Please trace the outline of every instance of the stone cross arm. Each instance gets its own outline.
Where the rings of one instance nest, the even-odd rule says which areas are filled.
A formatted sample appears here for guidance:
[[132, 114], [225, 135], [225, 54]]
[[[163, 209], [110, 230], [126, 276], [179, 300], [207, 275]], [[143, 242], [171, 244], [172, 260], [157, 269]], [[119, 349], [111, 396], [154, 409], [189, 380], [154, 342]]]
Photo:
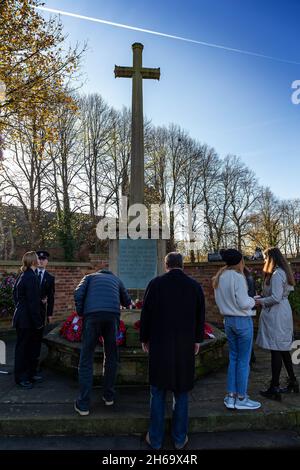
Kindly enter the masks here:
[[[135, 71], [134, 67], [118, 66], [116, 65], [114, 70], [115, 78], [132, 78], [135, 72]], [[141, 74], [143, 79], [155, 79], [159, 80], [160, 78], [160, 68], [145, 68], [143, 67], [138, 70]]]

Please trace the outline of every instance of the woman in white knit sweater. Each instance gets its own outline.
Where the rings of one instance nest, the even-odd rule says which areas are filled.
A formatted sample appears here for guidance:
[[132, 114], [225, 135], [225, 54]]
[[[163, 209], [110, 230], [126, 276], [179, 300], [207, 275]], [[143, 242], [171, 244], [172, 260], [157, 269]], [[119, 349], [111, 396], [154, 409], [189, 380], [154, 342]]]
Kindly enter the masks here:
[[243, 272], [244, 270], [244, 262], [242, 254], [235, 249], [221, 250], [222, 257], [226, 264], [217, 274], [213, 279], [213, 285], [215, 293], [215, 299], [221, 314], [224, 316], [225, 333], [227, 337], [229, 348], [229, 362], [227, 384], [227, 395], [224, 400], [224, 405], [230, 409], [241, 409], [254, 410], [260, 408], [261, 404], [256, 401], [250, 400], [247, 394], [248, 382], [249, 374], [250, 370], [249, 363], [251, 355], [253, 340], [253, 322], [252, 318], [255, 313], [253, 309], [255, 302], [253, 298], [248, 296], [248, 291], [247, 282]]

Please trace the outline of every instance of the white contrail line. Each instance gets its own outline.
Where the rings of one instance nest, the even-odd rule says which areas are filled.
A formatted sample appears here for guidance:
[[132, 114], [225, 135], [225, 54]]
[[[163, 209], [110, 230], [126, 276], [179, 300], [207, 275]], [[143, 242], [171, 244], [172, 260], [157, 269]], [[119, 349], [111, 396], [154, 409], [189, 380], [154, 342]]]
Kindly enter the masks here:
[[179, 36], [169, 34], [146, 29], [123, 24], [101, 19], [77, 14], [56, 9], [41, 6], [37, 6], [36, 9], [43, 11], [62, 15], [76, 18], [108, 25], [125, 29], [154, 35], [169, 38], [200, 45], [219, 49], [242, 54], [271, 60], [279, 62], [291, 64], [296, 65], [300, 65], [300, 62], [285, 59], [254, 52], [229, 47], [217, 44], [200, 41]]

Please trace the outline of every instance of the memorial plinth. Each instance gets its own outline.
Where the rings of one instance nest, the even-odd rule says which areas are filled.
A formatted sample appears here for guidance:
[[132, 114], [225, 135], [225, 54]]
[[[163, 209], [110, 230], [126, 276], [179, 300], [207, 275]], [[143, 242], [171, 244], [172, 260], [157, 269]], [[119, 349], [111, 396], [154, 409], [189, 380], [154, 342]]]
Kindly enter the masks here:
[[[135, 322], [140, 318], [140, 310], [123, 310], [121, 316], [126, 326], [126, 346], [119, 347], [120, 355], [120, 359], [117, 380], [117, 385], [132, 385], [139, 386], [148, 384], [148, 355], [142, 351], [139, 339], [139, 332], [134, 327]], [[48, 348], [48, 354], [44, 362], [46, 366], [70, 375], [77, 378], [81, 343], [73, 343], [66, 340], [60, 336], [60, 325], [54, 329], [43, 339]], [[223, 332], [216, 328], [212, 327], [216, 339], [207, 339], [201, 345], [199, 354], [196, 358], [196, 379], [201, 377], [224, 366], [227, 362], [227, 356], [224, 352], [224, 347], [226, 342], [226, 338]], [[94, 358], [94, 379], [95, 383], [102, 383], [103, 348], [100, 345], [96, 347]]]
[[139, 239], [133, 240], [129, 239], [119, 239], [109, 240], [109, 269], [120, 277], [127, 289], [129, 289], [133, 299], [138, 298], [142, 299], [145, 289], [152, 278], [164, 273], [164, 260], [166, 253], [166, 240], [162, 239]]

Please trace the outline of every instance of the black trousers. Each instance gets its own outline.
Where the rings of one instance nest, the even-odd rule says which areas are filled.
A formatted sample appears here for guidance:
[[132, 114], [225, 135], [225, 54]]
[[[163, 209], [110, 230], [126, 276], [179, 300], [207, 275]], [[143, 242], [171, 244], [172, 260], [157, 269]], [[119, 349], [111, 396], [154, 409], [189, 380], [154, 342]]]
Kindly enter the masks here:
[[17, 340], [15, 348], [15, 367], [14, 371], [16, 384], [22, 381], [27, 381], [31, 380], [36, 373], [40, 351], [41, 345], [41, 341], [43, 333], [43, 329], [39, 330], [30, 328], [17, 328]]
[[282, 362], [283, 362], [289, 377], [289, 379], [293, 380], [297, 379], [295, 377], [290, 351], [283, 351], [271, 350], [271, 357], [272, 379], [272, 386], [277, 387], [279, 386], [281, 369], [282, 369]]
[[34, 370], [34, 374], [32, 375], [36, 375], [39, 369], [40, 354], [41, 354], [42, 341], [44, 332], [44, 328], [43, 328], [36, 330], [36, 335], [35, 340], [33, 344], [33, 352]]

